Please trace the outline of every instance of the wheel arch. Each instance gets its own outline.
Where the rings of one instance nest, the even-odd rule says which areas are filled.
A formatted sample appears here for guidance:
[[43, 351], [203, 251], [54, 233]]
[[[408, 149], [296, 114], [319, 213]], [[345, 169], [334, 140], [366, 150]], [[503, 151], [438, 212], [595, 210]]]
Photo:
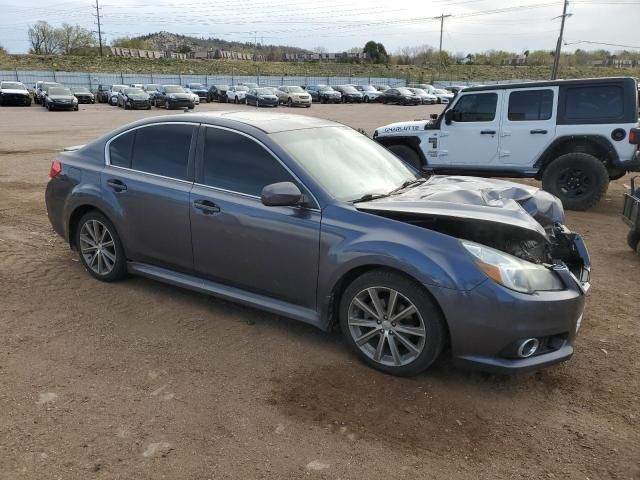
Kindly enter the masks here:
[[375, 139], [378, 143], [386, 148], [395, 145], [404, 145], [409, 147], [416, 151], [418, 155], [423, 166], [427, 165], [427, 160], [420, 146], [422, 142], [421, 138], [417, 136], [390, 136], [388, 137], [376, 137]]
[[68, 238], [69, 244], [72, 249], [77, 250], [77, 246], [75, 241], [76, 231], [80, 219], [86, 214], [92, 211], [95, 211], [106, 217], [111, 223], [115, 225], [112, 217], [103, 209], [93, 204], [79, 204], [71, 212], [67, 224]]
[[552, 142], [534, 164], [534, 167], [538, 169], [536, 175], [536, 179], [540, 180], [547, 166], [557, 158], [568, 153], [584, 153], [589, 154], [599, 159], [605, 166], [610, 173], [613, 173], [618, 166], [620, 162], [618, 154], [608, 138], [600, 135], [571, 135], [558, 138]]
[[366, 273], [376, 270], [380, 270], [393, 273], [402, 276], [420, 286], [424, 292], [428, 295], [439, 312], [444, 322], [445, 342], [445, 347], [450, 346], [450, 333], [447, 319], [439, 302], [426, 285], [422, 283], [415, 277], [400, 269], [382, 264], [370, 263], [356, 266], [348, 270], [341, 275], [334, 284], [331, 291], [326, 319], [326, 330], [331, 331], [339, 322], [339, 306], [344, 292], [349, 285], [358, 278]]

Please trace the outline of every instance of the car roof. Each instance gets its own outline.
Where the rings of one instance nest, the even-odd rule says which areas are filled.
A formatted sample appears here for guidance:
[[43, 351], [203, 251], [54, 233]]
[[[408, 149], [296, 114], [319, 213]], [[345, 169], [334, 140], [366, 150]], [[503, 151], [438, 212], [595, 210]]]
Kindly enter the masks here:
[[628, 77], [603, 77], [601, 78], [575, 79], [543, 81], [537, 81], [506, 84], [485, 85], [473, 87], [465, 87], [464, 90], [465, 93], [476, 91], [498, 90], [511, 89], [534, 88], [539, 87], [562, 86], [581, 85], [588, 84], [596, 86], [611, 83], [612, 81], [619, 82], [626, 82], [630, 81], [635, 82], [634, 78]]
[[244, 111], [214, 111], [199, 113], [194, 112], [187, 114], [180, 114], [168, 116], [152, 117], [142, 124], [172, 121], [182, 121], [197, 122], [212, 125], [229, 126], [234, 123], [240, 126], [250, 126], [258, 129], [267, 134], [296, 130], [329, 127], [342, 127], [342, 124], [328, 120], [307, 116], [288, 113], [261, 112], [242, 110]]

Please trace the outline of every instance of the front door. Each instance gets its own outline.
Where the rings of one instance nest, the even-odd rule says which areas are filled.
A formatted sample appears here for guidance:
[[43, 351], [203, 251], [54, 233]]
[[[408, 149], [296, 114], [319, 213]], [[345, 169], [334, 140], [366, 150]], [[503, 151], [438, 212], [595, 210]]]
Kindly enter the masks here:
[[197, 272], [218, 282], [248, 290], [307, 308], [316, 309], [316, 295], [321, 213], [316, 208], [289, 207], [268, 207], [262, 204], [260, 197], [263, 186], [276, 182], [291, 181], [304, 188], [272, 154], [253, 138], [241, 133], [222, 128], [203, 126], [204, 147], [196, 183], [191, 193], [191, 218], [194, 264]]
[[525, 168], [531, 168], [537, 159], [555, 138], [558, 87], [546, 87], [548, 88], [517, 89], [506, 93], [505, 104], [502, 115], [502, 126], [500, 152], [500, 161], [501, 165]]
[[438, 165], [491, 166], [497, 164], [499, 144], [500, 117], [497, 112], [501, 104], [502, 90], [462, 94], [451, 108], [452, 122], [447, 125], [443, 120], [438, 134], [437, 159], [429, 160], [430, 164]]

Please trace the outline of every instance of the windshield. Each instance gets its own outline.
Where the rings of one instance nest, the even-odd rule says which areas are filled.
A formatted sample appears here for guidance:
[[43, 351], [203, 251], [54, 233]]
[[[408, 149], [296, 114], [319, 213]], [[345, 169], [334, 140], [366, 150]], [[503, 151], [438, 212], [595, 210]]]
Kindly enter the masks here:
[[182, 87], [178, 86], [166, 86], [165, 89], [166, 93], [185, 93], [185, 91]]
[[124, 92], [126, 94], [141, 94], [145, 93], [139, 88], [127, 88], [129, 89], [125, 89]]
[[321, 92], [333, 92], [335, 91], [332, 87], [328, 86], [322, 86], [324, 87], [319, 87], [318, 91], [319, 90]]
[[67, 88], [55, 87], [50, 87], [48, 91], [49, 95], [65, 95], [69, 96], [71, 95], [71, 91]]
[[357, 89], [355, 87], [351, 86], [344, 86], [340, 88], [342, 88], [343, 92], [350, 93], [358, 93]]
[[214, 87], [218, 90], [220, 90], [225, 91], [229, 89], [229, 86], [227, 85], [219, 85]]
[[425, 91], [419, 88], [409, 88], [410, 91], [416, 94], [421, 95], [425, 95], [426, 93]]
[[361, 87], [362, 91], [377, 91], [373, 86], [369, 85], [366, 85]]
[[259, 88], [261, 89], [257, 89], [256, 92], [259, 95], [274, 95], [274, 93], [272, 89], [268, 88]]
[[1, 82], [0, 84], [0, 88], [7, 89], [20, 89], [24, 90], [25, 88], [23, 84], [19, 82]]
[[446, 90], [442, 89], [434, 89], [435, 93], [442, 94], [450, 94], [450, 92]]
[[330, 194], [335, 198], [342, 201], [354, 201], [368, 194], [387, 194], [402, 186], [405, 182], [421, 178], [416, 172], [383, 147], [361, 134], [347, 127], [328, 127], [315, 129], [313, 135], [302, 134], [296, 130], [277, 133], [271, 135], [299, 164], [313, 178]]
[[189, 88], [192, 89], [205, 89], [204, 85], [197, 83], [192, 83], [194, 84], [189, 84]]
[[248, 91], [249, 89], [250, 88], [242, 85], [239, 86], [235, 86], [235, 90], [238, 91]]
[[407, 88], [397, 88], [397, 90], [400, 94], [405, 95], [413, 95], [413, 92]]
[[157, 84], [146, 84], [145, 86], [144, 84], [144, 89], [148, 91], [157, 91], [159, 87], [159, 85]]
[[301, 87], [297, 86], [290, 86], [292, 87], [288, 87], [290, 93], [303, 93], [305, 92]]
[[84, 88], [72, 88], [72, 91], [75, 93], [89, 94], [90, 92], [88, 89]]

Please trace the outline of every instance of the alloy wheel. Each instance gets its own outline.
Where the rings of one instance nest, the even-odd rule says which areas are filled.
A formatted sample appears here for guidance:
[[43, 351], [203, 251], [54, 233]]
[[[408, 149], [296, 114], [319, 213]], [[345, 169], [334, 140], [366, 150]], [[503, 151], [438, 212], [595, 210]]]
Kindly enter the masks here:
[[98, 220], [92, 219], [83, 224], [80, 231], [79, 242], [79, 246], [81, 254], [88, 268], [98, 275], [103, 276], [110, 274], [114, 268], [117, 258], [117, 252], [113, 237], [105, 225]]
[[397, 291], [387, 287], [370, 287], [361, 291], [353, 297], [348, 309], [348, 325], [349, 331], [355, 343], [362, 353], [377, 363], [388, 366], [402, 366], [410, 364], [418, 358], [424, 349], [426, 340], [426, 329], [425, 324], [416, 306], [406, 297]]

